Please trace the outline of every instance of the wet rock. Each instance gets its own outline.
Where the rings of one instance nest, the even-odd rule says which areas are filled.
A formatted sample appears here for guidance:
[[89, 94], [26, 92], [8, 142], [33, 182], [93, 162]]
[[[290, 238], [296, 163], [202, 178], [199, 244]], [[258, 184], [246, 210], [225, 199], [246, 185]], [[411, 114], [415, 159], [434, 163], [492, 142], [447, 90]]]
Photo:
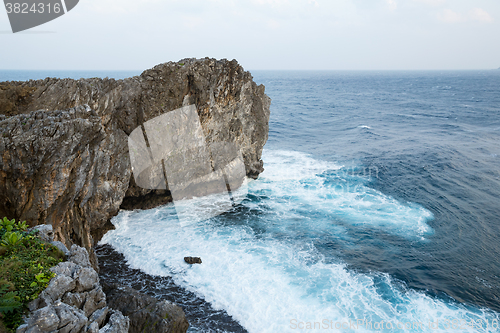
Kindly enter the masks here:
[[184, 261], [189, 264], [201, 264], [202, 262], [201, 258], [197, 257], [184, 257]]
[[108, 305], [115, 309], [117, 309], [130, 318], [130, 333], [149, 332], [155, 333], [156, 332], [183, 333], [187, 331], [189, 325], [185, 317], [184, 311], [176, 304], [166, 301], [159, 301], [153, 297], [141, 293], [131, 288], [115, 284], [105, 286], [104, 290], [106, 291]]

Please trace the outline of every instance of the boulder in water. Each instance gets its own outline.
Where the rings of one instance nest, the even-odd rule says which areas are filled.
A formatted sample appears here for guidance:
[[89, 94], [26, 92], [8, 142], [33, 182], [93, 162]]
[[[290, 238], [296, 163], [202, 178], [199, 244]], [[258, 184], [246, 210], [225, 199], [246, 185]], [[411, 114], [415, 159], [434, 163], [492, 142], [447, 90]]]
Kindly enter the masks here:
[[189, 264], [201, 264], [202, 262], [201, 258], [197, 257], [184, 257], [184, 261]]

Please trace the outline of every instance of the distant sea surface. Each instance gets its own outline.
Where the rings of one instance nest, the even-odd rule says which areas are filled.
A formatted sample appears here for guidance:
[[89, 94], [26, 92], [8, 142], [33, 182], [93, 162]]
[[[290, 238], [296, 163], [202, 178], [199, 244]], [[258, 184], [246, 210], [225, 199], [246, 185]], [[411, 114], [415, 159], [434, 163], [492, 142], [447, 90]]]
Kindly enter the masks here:
[[12, 70], [0, 70], [0, 82], [7, 81], [23, 81], [44, 79], [48, 77], [59, 78], [69, 78], [74, 79], [100, 77], [101, 78], [110, 77], [108, 78], [122, 79], [133, 76], [140, 75], [143, 71], [110, 71], [88, 70]]
[[[269, 139], [263, 154], [265, 170], [256, 181], [249, 181], [247, 198], [232, 211], [187, 227], [179, 227], [172, 205], [144, 211], [122, 212], [112, 220], [117, 229], [105, 235], [99, 248], [104, 279], [115, 279], [162, 298], [178, 301], [184, 308], [191, 323], [190, 332], [295, 332], [299, 331], [382, 332], [499, 332], [500, 286], [500, 71], [252, 71], [255, 81], [266, 86], [266, 92], [272, 99]], [[79, 78], [92, 76], [124, 78], [140, 72], [36, 72], [0, 71], [0, 80], [21, 80], [51, 76]], [[201, 256], [203, 265], [186, 266], [182, 258], [187, 255]]]

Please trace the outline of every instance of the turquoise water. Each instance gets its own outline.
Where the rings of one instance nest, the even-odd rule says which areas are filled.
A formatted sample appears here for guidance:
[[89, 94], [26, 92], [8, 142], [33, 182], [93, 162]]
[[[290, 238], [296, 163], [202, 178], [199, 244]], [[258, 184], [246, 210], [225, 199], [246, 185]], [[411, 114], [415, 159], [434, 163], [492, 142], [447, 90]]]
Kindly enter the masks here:
[[[498, 332], [500, 301], [500, 220], [500, 169], [499, 165], [500, 145], [500, 74], [495, 71], [434, 72], [291, 72], [255, 71], [256, 82], [265, 84], [267, 93], [272, 99], [269, 139], [263, 157], [265, 170], [258, 180], [246, 183], [246, 199], [232, 211], [186, 227], [180, 227], [172, 204], [147, 211], [122, 212], [112, 220], [116, 227], [101, 240], [123, 254], [128, 266], [123, 269], [122, 282], [132, 285], [141, 283], [141, 289], [157, 294], [164, 283], [165, 293], [174, 292], [190, 319], [192, 332], [284, 332], [329, 330], [343, 332]], [[203, 265], [186, 266], [182, 260], [187, 255], [201, 256]], [[113, 76], [103, 72], [99, 76]]]
[[[349, 327], [339, 327], [342, 332], [384, 331], [434, 332], [439, 331], [495, 332], [498, 318], [499, 300], [499, 221], [500, 174], [498, 165], [500, 125], [499, 74], [493, 72], [254, 72], [255, 80], [266, 85], [266, 92], [273, 99], [269, 141], [264, 152], [265, 170], [258, 180], [248, 183], [248, 198], [233, 211], [188, 228], [177, 227], [171, 206], [140, 212], [124, 212], [112, 221], [118, 228], [103, 239], [123, 254], [130, 265], [152, 275], [172, 277], [175, 283], [210, 303], [216, 309], [222, 309], [249, 332], [290, 332], [303, 329], [336, 329], [335, 325], [350, 323]], [[186, 254], [202, 256], [204, 262], [200, 266], [186, 267], [181, 260]], [[192, 331], [231, 331], [217, 328], [221, 320], [207, 318], [208, 324]]]

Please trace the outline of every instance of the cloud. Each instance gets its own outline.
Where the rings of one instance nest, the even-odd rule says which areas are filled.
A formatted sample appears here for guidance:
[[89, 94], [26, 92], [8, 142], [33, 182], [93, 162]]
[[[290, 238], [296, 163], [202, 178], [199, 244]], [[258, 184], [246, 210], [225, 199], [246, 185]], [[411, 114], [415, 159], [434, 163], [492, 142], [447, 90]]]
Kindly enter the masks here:
[[445, 3], [448, 0], [413, 0], [414, 2], [418, 2], [426, 4], [434, 7], [439, 6]]
[[475, 8], [471, 10], [469, 14], [470, 19], [473, 20], [483, 22], [490, 23], [494, 21], [492, 17], [489, 13], [484, 10], [480, 8]]
[[274, 30], [279, 29], [281, 25], [280, 24], [278, 21], [271, 19], [267, 21], [267, 27]]
[[450, 9], [444, 9], [443, 11], [438, 14], [438, 19], [446, 23], [456, 23], [463, 22], [466, 20], [465, 19], [462, 14], [454, 11]]
[[490, 23], [494, 21], [491, 15], [483, 9], [479, 8], [474, 8], [466, 14], [459, 13], [454, 11], [450, 9], [445, 9], [438, 14], [437, 17], [440, 21], [447, 23], [460, 23], [470, 21], [475, 21], [487, 23]]
[[184, 15], [183, 14], [182, 19], [183, 26], [189, 29], [194, 30], [202, 26], [205, 22], [206, 21], [202, 18], [197, 16], [185, 15]]
[[310, 0], [307, 2], [315, 7], [319, 7], [319, 4], [317, 0]]
[[395, 11], [397, 8], [397, 4], [396, 0], [386, 0], [386, 2], [388, 6], [391, 11]]
[[278, 6], [286, 4], [288, 4], [288, 0], [252, 0], [252, 2], [261, 5], [267, 5]]

